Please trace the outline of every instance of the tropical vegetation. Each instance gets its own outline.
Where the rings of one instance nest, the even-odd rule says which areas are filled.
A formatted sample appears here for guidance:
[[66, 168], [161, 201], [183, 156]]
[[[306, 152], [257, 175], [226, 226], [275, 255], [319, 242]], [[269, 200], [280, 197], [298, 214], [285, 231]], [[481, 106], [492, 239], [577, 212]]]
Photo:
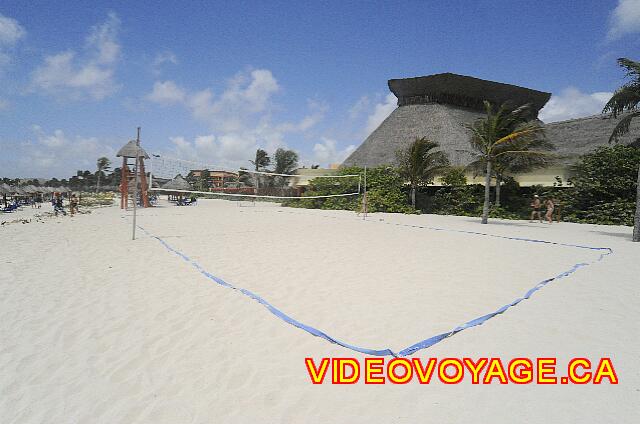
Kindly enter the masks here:
[[438, 150], [439, 144], [424, 138], [418, 138], [405, 149], [400, 150], [396, 152], [399, 173], [402, 178], [409, 183], [411, 203], [412, 207], [416, 208], [416, 192], [419, 186], [433, 183], [434, 178], [445, 171], [449, 165], [449, 161], [446, 153]]
[[540, 149], [548, 150], [550, 146], [543, 141], [544, 129], [539, 121], [531, 119], [531, 111], [527, 104], [511, 110], [508, 105], [503, 103], [496, 111], [489, 102], [484, 101], [486, 116], [467, 126], [471, 133], [470, 143], [477, 161], [485, 165], [484, 199], [482, 213], [482, 223], [487, 224], [490, 210], [490, 192], [491, 180], [494, 170], [494, 165], [501, 162], [516, 161], [524, 155], [539, 156], [547, 154]]
[[[613, 131], [610, 138], [609, 142], [617, 142], [622, 135], [627, 134], [632, 120], [640, 116], [640, 63], [626, 58], [619, 58], [618, 63], [622, 68], [626, 69], [626, 75], [630, 80], [616, 91], [612, 97], [605, 106], [603, 112], [606, 113], [611, 113], [614, 118], [626, 112]], [[638, 167], [638, 173], [636, 183], [636, 201], [634, 219], [633, 242], [640, 242], [640, 167]], [[640, 141], [639, 137], [636, 142]]]
[[96, 171], [97, 179], [96, 192], [100, 192], [100, 187], [101, 177], [107, 170], [108, 172], [111, 164], [111, 161], [106, 157], [101, 157], [97, 159], [97, 173]]

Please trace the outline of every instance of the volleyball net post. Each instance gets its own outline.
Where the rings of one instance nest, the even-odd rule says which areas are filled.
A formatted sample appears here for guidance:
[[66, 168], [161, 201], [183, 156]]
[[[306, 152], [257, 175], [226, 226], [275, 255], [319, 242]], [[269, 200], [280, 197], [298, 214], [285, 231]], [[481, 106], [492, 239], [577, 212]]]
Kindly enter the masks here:
[[362, 200], [363, 220], [366, 220], [367, 214], [367, 168], [368, 167], [364, 166], [364, 187]]

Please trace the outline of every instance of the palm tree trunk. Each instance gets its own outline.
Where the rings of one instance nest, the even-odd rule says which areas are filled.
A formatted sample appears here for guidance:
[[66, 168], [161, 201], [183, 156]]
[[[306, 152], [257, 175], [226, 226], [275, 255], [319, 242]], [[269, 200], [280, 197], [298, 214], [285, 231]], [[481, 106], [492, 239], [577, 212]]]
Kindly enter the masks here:
[[416, 203], [416, 190], [415, 186], [411, 186], [411, 203], [413, 208], [415, 209]]
[[490, 188], [492, 165], [490, 160], [487, 160], [487, 166], [485, 178], [485, 184], [484, 201], [482, 219], [482, 224], [487, 224], [488, 220], [490, 200]]
[[632, 240], [635, 242], [640, 242], [640, 166], [638, 172], [637, 186], [636, 203], [636, 207], [634, 219], [634, 223], [633, 236]]
[[501, 179], [500, 175], [496, 174], [496, 178], [495, 197], [495, 203], [496, 207], [500, 207], [501, 203], [501, 196], [500, 198], [501, 190], [500, 186], [501, 184]]
[[100, 186], [101, 173], [102, 172], [98, 171], [97, 180], [96, 193], [99, 192]]

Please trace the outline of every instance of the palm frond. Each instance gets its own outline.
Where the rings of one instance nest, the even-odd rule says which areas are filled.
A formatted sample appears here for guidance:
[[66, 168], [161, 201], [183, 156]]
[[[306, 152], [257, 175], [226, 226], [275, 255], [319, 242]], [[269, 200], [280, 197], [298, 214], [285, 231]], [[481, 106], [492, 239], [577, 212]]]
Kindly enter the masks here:
[[619, 58], [617, 61], [619, 66], [623, 67], [627, 70], [626, 75], [627, 77], [636, 79], [640, 79], [640, 62], [636, 62], [627, 58]]
[[614, 118], [626, 110], [632, 110], [637, 108], [640, 103], [640, 84], [637, 83], [633, 84], [627, 84], [618, 89], [611, 98], [605, 105], [603, 109], [603, 113], [611, 113]]
[[629, 114], [622, 118], [618, 123], [614, 129], [609, 139], [609, 143], [613, 142], [617, 142], [620, 137], [629, 132], [629, 127], [633, 119], [640, 116], [640, 111], [636, 111]]
[[529, 128], [515, 131], [499, 139], [494, 142], [494, 146], [499, 146], [499, 145], [520, 139], [526, 136], [533, 135], [540, 132], [542, 130], [539, 128]]

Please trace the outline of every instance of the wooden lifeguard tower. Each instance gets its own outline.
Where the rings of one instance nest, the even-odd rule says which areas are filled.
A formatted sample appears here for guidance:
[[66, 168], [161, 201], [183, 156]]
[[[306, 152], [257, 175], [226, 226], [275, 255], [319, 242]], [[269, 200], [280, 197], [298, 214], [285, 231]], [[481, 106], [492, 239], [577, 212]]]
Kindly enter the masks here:
[[135, 207], [134, 201], [136, 201], [137, 193], [140, 193], [140, 206], [147, 208], [151, 206], [148, 199], [148, 187], [144, 163], [144, 159], [149, 159], [148, 155], [140, 145], [140, 129], [138, 126], [137, 136], [136, 140], [131, 140], [120, 149], [116, 156], [123, 158], [121, 173], [120, 194], [121, 192], [121, 209], [127, 209], [129, 205], [129, 200], [131, 200], [131, 206]]

